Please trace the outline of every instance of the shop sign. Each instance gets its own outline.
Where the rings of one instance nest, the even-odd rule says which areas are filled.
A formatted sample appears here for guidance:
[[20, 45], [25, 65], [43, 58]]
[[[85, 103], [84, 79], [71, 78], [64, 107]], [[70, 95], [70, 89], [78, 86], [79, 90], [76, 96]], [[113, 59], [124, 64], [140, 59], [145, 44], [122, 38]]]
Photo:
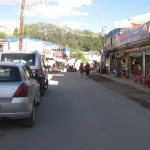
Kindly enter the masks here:
[[124, 55], [124, 51], [116, 51], [114, 54], [115, 59], [116, 58], [120, 58]]
[[128, 31], [124, 32], [124, 33], [117, 36], [116, 37], [116, 46], [120, 46], [125, 44], [134, 42], [149, 38], [150, 38], [150, 21], [148, 21], [148, 22], [135, 28], [131, 29]]
[[146, 55], [150, 55], [150, 51], [146, 51]]
[[129, 53], [129, 56], [132, 57], [141, 57], [142, 56], [142, 52], [136, 52], [134, 53]]
[[150, 45], [146, 46], [144, 46], [139, 49], [141, 50], [150, 50]]
[[132, 52], [139, 51], [139, 48], [131, 48], [133, 49], [128, 49], [124, 51], [127, 53]]

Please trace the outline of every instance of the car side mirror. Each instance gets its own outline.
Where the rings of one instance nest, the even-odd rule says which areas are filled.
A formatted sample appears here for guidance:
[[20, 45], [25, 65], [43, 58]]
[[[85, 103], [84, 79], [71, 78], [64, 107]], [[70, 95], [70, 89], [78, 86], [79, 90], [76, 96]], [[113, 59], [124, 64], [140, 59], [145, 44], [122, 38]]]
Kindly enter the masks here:
[[46, 65], [45, 68], [51, 68], [51, 66], [50, 65]]
[[35, 79], [39, 80], [37, 79], [42, 79], [43, 77], [44, 76], [40, 74], [36, 74], [34, 75]]

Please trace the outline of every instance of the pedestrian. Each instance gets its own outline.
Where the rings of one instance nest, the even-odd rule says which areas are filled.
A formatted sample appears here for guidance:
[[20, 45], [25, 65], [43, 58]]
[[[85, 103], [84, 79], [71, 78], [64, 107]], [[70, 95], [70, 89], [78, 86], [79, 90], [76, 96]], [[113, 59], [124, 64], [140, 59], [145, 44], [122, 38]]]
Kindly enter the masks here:
[[90, 64], [87, 62], [84, 68], [85, 68], [85, 72], [88, 79], [89, 78], [90, 68]]
[[81, 78], [83, 77], [84, 69], [83, 63], [81, 63], [79, 67], [80, 74]]

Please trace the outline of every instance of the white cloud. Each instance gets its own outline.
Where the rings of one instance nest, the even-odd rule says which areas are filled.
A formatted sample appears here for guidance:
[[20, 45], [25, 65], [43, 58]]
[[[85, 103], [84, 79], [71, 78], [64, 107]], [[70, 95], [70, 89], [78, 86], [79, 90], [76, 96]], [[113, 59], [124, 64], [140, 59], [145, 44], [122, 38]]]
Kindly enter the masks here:
[[147, 13], [137, 16], [132, 17], [129, 19], [131, 23], [136, 23], [139, 24], [137, 23], [141, 24], [146, 22], [150, 20], [150, 13]]
[[89, 14], [81, 12], [77, 10], [76, 9], [76, 8], [81, 7], [82, 7], [83, 3], [84, 5], [88, 5], [91, 4], [91, 0], [71, 0], [73, 1], [67, 0], [49, 0], [49, 2], [56, 1], [54, 2], [58, 2], [54, 4], [56, 5], [48, 5], [48, 1], [47, 3], [43, 3], [35, 5], [28, 5], [28, 7], [26, 7], [26, 9], [25, 13], [26, 17], [35, 17], [44, 18], [55, 19], [59, 18], [63, 16], [86, 16]]
[[115, 28], [125, 28], [130, 27], [131, 24], [130, 23], [128, 20], [124, 20], [120, 21], [114, 21]]
[[86, 29], [84, 28], [89, 27], [89, 24], [88, 24], [81, 22], [65, 22], [60, 24], [61, 26], [65, 26], [69, 27], [73, 29]]
[[68, 7], [54, 6], [36, 5], [38, 6], [33, 7], [29, 10], [25, 11], [25, 16], [28, 17], [46, 18], [49, 19], [57, 19], [63, 16], [72, 16], [70, 17], [77, 16], [88, 16], [88, 14], [86, 13], [82, 13], [84, 12], [77, 11]]
[[17, 4], [17, 2], [13, 0], [0, 0], [0, 5], [7, 4], [11, 4], [9, 5], [16, 4]]
[[[90, 5], [92, 2], [92, 0], [26, 0], [25, 3], [26, 4], [25, 15], [27, 17], [47, 18], [51, 19], [55, 19], [59, 18], [63, 16], [86, 16], [89, 14], [81, 12], [75, 9], [81, 7], [83, 6], [81, 5]], [[6, 4], [10, 5], [14, 4], [15, 5], [21, 5], [21, 0], [0, 0], [0, 5]]]
[[[27, 0], [25, 1], [26, 5], [33, 5], [40, 4], [44, 4], [48, 3], [47, 4], [51, 2], [56, 2], [59, 6], [72, 7], [72, 8], [74, 7], [78, 7], [84, 4], [85, 5], [90, 5], [92, 0]], [[14, 4], [21, 4], [21, 0], [0, 0], [0, 4], [7, 4], [9, 5]]]
[[[9, 34], [11, 33], [12, 35], [14, 30], [17, 26], [19, 29], [19, 21], [17, 20], [7, 20], [3, 21], [5, 20], [0, 20], [1, 30], [1, 31], [5, 32]], [[4, 30], [2, 30], [2, 29], [3, 29]]]
[[142, 24], [150, 20], [150, 13], [146, 13], [144, 14], [132, 17], [129, 18], [129, 20], [116, 21], [114, 22], [115, 28], [120, 28], [131, 27], [132, 22], [133, 23], [138, 24]]
[[[7, 4], [7, 5], [11, 5], [14, 4], [15, 6], [16, 4], [21, 4], [22, 1], [21, 0], [0, 0], [0, 4]], [[47, 1], [52, 1], [52, 0], [25, 0], [25, 3], [28, 5], [28, 4], [37, 4], [37, 3], [43, 3]], [[53, 1], [55, 1], [53, 0]]]
[[[26, 18], [34, 18], [45, 19], [49, 20], [50, 19], [55, 20], [60, 18], [61, 17], [65, 17], [82, 16], [87, 16], [90, 14], [83, 12], [79, 11], [78, 7], [79, 8], [83, 6], [81, 5], [88, 5], [92, 4], [92, 0], [26, 0], [26, 5], [24, 13]], [[63, 23], [69, 27], [73, 28], [77, 28], [82, 26], [87, 27], [88, 25], [84, 23], [74, 22], [75, 23], [70, 22], [72, 23], [67, 22], [69, 23]], [[21, 5], [21, 0], [0, 0], [0, 5], [5, 3], [6, 4], [10, 4]]]
[[90, 5], [91, 4], [91, 0], [58, 0], [58, 4], [62, 6], [63, 6], [67, 7], [66, 6], [74, 8], [72, 7], [81, 7], [83, 5]]

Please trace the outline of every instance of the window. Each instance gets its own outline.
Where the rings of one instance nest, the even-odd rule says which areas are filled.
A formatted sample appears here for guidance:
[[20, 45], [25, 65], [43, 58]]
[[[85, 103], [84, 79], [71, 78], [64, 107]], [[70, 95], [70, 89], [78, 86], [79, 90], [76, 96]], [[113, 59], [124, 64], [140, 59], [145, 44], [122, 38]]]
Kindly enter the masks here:
[[17, 82], [21, 81], [21, 76], [18, 68], [16, 67], [2, 66], [0, 66], [0, 82]]
[[22, 54], [10, 53], [8, 54], [2, 54], [1, 59], [3, 61], [7, 61], [18, 62], [26, 64], [29, 66], [35, 66], [35, 54]]
[[4, 51], [3, 50], [3, 45], [0, 45], [0, 52]]
[[23, 66], [23, 69], [28, 79], [32, 79], [33, 77], [33, 75], [31, 69], [27, 66]]

